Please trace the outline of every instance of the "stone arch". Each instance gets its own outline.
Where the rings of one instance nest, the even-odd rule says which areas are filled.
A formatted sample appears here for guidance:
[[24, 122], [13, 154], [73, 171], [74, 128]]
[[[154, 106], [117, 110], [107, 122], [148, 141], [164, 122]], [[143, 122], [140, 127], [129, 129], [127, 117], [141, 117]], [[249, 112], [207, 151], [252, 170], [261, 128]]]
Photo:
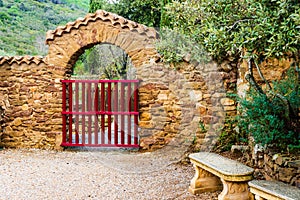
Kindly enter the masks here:
[[155, 41], [157, 38], [157, 34], [154, 28], [149, 28], [145, 26], [108, 12], [99, 9], [96, 13], [91, 14], [87, 14], [84, 18], [80, 18], [73, 22], [69, 22], [64, 26], [60, 26], [55, 30], [47, 32], [46, 43], [49, 47], [48, 55], [46, 57], [46, 62], [50, 65], [62, 67], [67, 69], [71, 69], [80, 54], [81, 55], [85, 49], [89, 48], [97, 44], [106, 43], [118, 46], [128, 54], [134, 66], [138, 68], [139, 66], [158, 60], [159, 56], [155, 48]]
[[[160, 57], [156, 49], [155, 44], [158, 37], [158, 34], [154, 28], [149, 28], [143, 25], [126, 19], [120, 16], [99, 9], [97, 12], [87, 14], [84, 18], [80, 18], [73, 22], [69, 22], [64, 26], [57, 27], [57, 29], [47, 32], [46, 39], [46, 44], [50, 47], [47, 56], [45, 57], [45, 61], [49, 67], [52, 66], [58, 67], [62, 69], [64, 79], [68, 78], [73, 67], [79, 56], [87, 49], [99, 44], [110, 44], [120, 47], [130, 58], [132, 63], [136, 70], [137, 79], [144, 81], [149, 78], [149, 73], [145, 73], [145, 70], [151, 66], [156, 65], [164, 65], [160, 61]], [[61, 134], [57, 139], [56, 144], [60, 144]], [[141, 123], [140, 126], [147, 129], [147, 126]]]
[[[61, 103], [61, 95], [62, 86], [60, 80], [68, 77], [69, 73], [78, 57], [84, 50], [97, 44], [106, 43], [118, 46], [127, 53], [136, 69], [137, 78], [141, 81], [139, 93], [140, 107], [140, 125], [141, 146], [146, 150], [158, 149], [169, 143], [169, 147], [179, 152], [177, 146], [183, 147], [182, 143], [193, 136], [199, 134], [199, 144], [204, 143], [204, 138], [208, 140], [207, 144], [211, 144], [210, 137], [215, 138], [218, 129], [225, 114], [229, 116], [236, 114], [236, 106], [234, 101], [226, 97], [225, 92], [220, 90], [224, 81], [225, 89], [234, 92], [234, 85], [237, 81], [236, 71], [230, 62], [221, 65], [221, 71], [215, 63], [209, 63], [205, 65], [189, 62], [174, 66], [161, 62], [155, 47], [155, 42], [157, 38], [157, 34], [155, 30], [125, 19], [117, 15], [100, 10], [93, 14], [89, 14], [85, 17], [76, 20], [47, 33], [46, 42], [49, 46], [49, 51], [47, 57], [30, 57], [26, 56], [0, 57], [0, 116], [3, 109], [5, 122], [0, 122], [0, 145], [9, 147], [60, 148], [62, 136]], [[199, 129], [199, 121], [211, 128], [211, 132], [203, 133]], [[222, 113], [222, 105], [226, 113]], [[166, 156], [170, 157], [170, 151]]]

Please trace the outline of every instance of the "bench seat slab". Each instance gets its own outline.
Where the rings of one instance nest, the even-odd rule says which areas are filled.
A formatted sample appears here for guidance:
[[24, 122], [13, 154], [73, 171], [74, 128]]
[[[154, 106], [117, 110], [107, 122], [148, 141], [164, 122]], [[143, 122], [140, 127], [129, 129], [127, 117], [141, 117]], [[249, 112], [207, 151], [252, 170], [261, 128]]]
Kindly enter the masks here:
[[300, 190], [296, 187], [292, 186], [276, 181], [256, 180], [254, 180], [249, 182], [250, 190], [255, 196], [256, 200], [300, 200]]
[[194, 194], [197, 194], [205, 192], [211, 192], [215, 191], [222, 190], [221, 194], [219, 195], [218, 200], [254, 200], [253, 196], [249, 190], [248, 181], [252, 180], [253, 169], [246, 166], [233, 160], [228, 159], [216, 154], [204, 152], [196, 153], [190, 155], [190, 161], [192, 162], [196, 172], [190, 184], [189, 191]]
[[195, 163], [200, 167], [227, 181], [241, 182], [253, 180], [253, 175], [254, 169], [253, 169], [238, 162], [224, 157], [217, 154], [206, 152], [201, 152], [197, 153], [194, 153], [189, 155], [191, 162]]

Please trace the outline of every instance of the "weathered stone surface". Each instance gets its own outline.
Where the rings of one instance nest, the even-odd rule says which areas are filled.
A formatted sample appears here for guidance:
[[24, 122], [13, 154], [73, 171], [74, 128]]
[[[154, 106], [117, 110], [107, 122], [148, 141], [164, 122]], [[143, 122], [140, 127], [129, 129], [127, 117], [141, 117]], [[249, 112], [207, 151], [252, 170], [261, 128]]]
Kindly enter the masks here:
[[261, 152], [257, 151], [252, 152], [254, 161], [253, 163], [253, 167], [257, 168], [256, 174], [257, 178], [262, 179], [271, 180], [275, 180], [290, 184], [291, 185], [297, 185], [297, 181], [300, 180], [299, 159], [300, 157], [296, 155], [292, 156], [284, 155], [286, 154], [275, 153], [266, 149], [268, 150], [259, 151]]
[[222, 98], [221, 100], [221, 104], [224, 106], [231, 106], [235, 105], [235, 104], [234, 100], [233, 100], [229, 98]]
[[[190, 159], [194, 166], [196, 172], [194, 177], [191, 181], [189, 191], [195, 194], [204, 192], [208, 192], [215, 191], [223, 189], [218, 198], [220, 200], [252, 200], [251, 195], [249, 191], [247, 181], [252, 180], [253, 169], [235, 161], [223, 157], [219, 155], [205, 152], [189, 154]], [[223, 188], [220, 183], [221, 179]], [[215, 161], [218, 160], [218, 162]]]
[[12, 123], [13, 126], [20, 126], [22, 123], [22, 119], [19, 117], [15, 119]]
[[237, 109], [236, 106], [224, 106], [224, 111], [235, 111]]
[[220, 64], [221, 69], [225, 72], [230, 72], [231, 71], [233, 67], [231, 66], [230, 62], [227, 61]]
[[[260, 66], [263, 76], [264, 74], [265, 79], [271, 82], [275, 80], [280, 80], [282, 76], [282, 74], [288, 70], [293, 62], [294, 62], [293, 59], [289, 58], [282, 58], [281, 60], [275, 59], [270, 59], [266, 60], [260, 64]], [[239, 78], [237, 81], [237, 93], [241, 96], [245, 96], [245, 92], [249, 89], [249, 85], [247, 81], [245, 80], [245, 76], [247, 72], [248, 66], [247, 60], [243, 60], [243, 62], [239, 64], [238, 68], [239, 72]], [[262, 81], [256, 70], [254, 70], [254, 76], [256, 80], [260, 83], [262, 83]]]
[[150, 121], [151, 119], [152, 118], [150, 113], [144, 112], [140, 115], [140, 120], [143, 121]]
[[289, 157], [285, 157], [285, 156], [279, 154], [275, 154], [273, 157], [273, 158], [275, 161], [275, 163], [281, 166], [282, 165], [288, 160], [289, 160]]
[[[226, 97], [226, 91], [233, 92], [237, 83], [244, 76], [237, 76], [238, 72], [231, 61], [225, 61], [219, 66], [213, 62], [206, 64], [195, 64], [184, 62], [177, 64], [163, 64], [155, 48], [155, 42], [157, 38], [157, 34], [155, 30], [104, 11], [100, 11], [96, 13], [87, 15], [84, 19], [79, 19], [55, 30], [47, 33], [46, 42], [49, 46], [49, 53], [45, 58], [37, 57], [4, 57], [0, 57], [0, 105], [4, 110], [4, 116], [7, 120], [3, 126], [10, 126], [17, 130], [29, 129], [25, 135], [33, 133], [40, 134], [54, 128], [56, 133], [61, 133], [61, 85], [60, 80], [65, 79], [70, 75], [72, 67], [83, 50], [99, 43], [109, 43], [121, 47], [130, 57], [136, 69], [136, 76], [142, 83], [139, 89], [140, 128], [146, 130], [153, 130], [153, 135], [159, 130], [158, 136], [169, 138], [154, 144], [163, 146], [177, 131], [198, 132], [196, 128], [191, 125], [195, 116], [199, 116], [205, 126], [217, 127], [220, 120], [228, 116], [236, 115], [236, 105], [234, 101]], [[29, 137], [15, 139], [22, 141], [30, 146], [34, 146], [33, 140]], [[49, 140], [49, 145], [56, 146], [61, 139], [61, 134], [58, 134], [55, 141]], [[48, 141], [49, 137], [45, 134], [40, 138], [39, 145]], [[245, 69], [241, 69], [239, 75], [245, 73]], [[1, 105], [1, 97], [7, 97], [4, 101]], [[217, 133], [209, 132], [208, 135]], [[272, 71], [277, 74], [276, 70]], [[274, 66], [278, 63], [274, 62]], [[14, 121], [18, 118], [22, 119]]]
[[139, 125], [141, 128], [147, 128], [145, 129], [149, 128], [153, 128], [153, 123], [149, 121], [141, 121], [140, 120]]
[[[63, 78], [47, 69], [47, 65], [43, 60], [39, 60], [39, 62], [35, 62], [35, 57], [30, 58], [26, 57], [21, 57], [19, 64], [13, 61], [13, 65], [10, 69], [11, 71], [10, 77], [6, 77], [6, 84], [1, 85], [7, 88], [7, 90], [0, 90], [0, 97], [7, 97], [7, 102], [5, 102], [5, 112], [4, 114], [7, 119], [3, 125], [5, 134], [2, 135], [0, 141], [0, 145], [10, 147], [41, 147], [40, 142], [32, 138], [37, 137], [45, 130], [50, 131], [51, 127], [47, 128], [45, 124], [41, 123], [38, 123], [36, 116], [43, 117], [44, 115], [41, 109], [44, 106], [46, 110], [50, 108], [49, 102], [50, 98], [44, 98], [48, 92], [46, 90], [53, 78], [57, 79], [61, 79]], [[50, 141], [42, 144], [54, 147], [54, 141]], [[0, 64], [0, 74], [5, 69]], [[58, 89], [56, 97], [61, 95]], [[56, 116], [57, 119], [61, 120], [61, 116]], [[50, 93], [55, 94], [54, 90]], [[33, 59], [28, 61], [27, 59]], [[4, 61], [8, 62], [9, 60]]]
[[282, 181], [286, 183], [289, 183], [294, 175], [295, 175], [294, 170], [290, 168], [283, 168], [279, 170], [279, 177], [278, 177], [280, 181]]
[[300, 190], [298, 188], [287, 185], [277, 181], [276, 181], [255, 180], [249, 182], [250, 190], [258, 199], [292, 199], [294, 200], [299, 199], [300, 194]]
[[232, 153], [240, 153], [245, 152], [249, 150], [249, 147], [245, 145], [232, 145], [231, 150]]
[[297, 160], [293, 161], [289, 161], [285, 164], [289, 167], [296, 168], [296, 169], [300, 169], [300, 160]]

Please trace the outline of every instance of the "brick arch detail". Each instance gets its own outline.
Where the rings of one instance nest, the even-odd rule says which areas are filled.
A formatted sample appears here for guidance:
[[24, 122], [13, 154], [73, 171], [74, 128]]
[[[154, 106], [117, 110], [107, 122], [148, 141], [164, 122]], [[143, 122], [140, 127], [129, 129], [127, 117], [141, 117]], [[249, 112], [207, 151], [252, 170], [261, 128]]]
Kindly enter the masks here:
[[60, 26], [55, 30], [47, 32], [46, 43], [49, 47], [48, 54], [45, 59], [48, 64], [61, 67], [70, 68], [74, 65], [79, 55], [83, 53], [84, 50], [97, 44], [106, 43], [112, 44], [117, 46], [124, 50], [130, 57], [135, 67], [136, 67], [158, 60], [159, 56], [155, 48], [155, 41], [157, 38], [157, 33], [154, 28], [149, 28], [145, 26], [126, 19], [120, 16], [101, 10], [99, 10], [92, 14], [87, 14], [84, 18], [80, 18], [73, 22], [69, 22], [64, 26]]

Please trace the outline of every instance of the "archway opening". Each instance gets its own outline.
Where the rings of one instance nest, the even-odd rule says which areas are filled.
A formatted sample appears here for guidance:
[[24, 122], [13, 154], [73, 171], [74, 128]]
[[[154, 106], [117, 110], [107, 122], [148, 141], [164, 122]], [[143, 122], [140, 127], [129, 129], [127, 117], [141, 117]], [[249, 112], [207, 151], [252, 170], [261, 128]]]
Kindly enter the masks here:
[[78, 58], [75, 64], [74, 64], [71, 77], [75, 79], [82, 79], [86, 78], [91, 79], [97, 79], [120, 80], [129, 80], [136, 79], [135, 69], [128, 54], [122, 49], [115, 45], [110, 44], [106, 43], [102, 43], [94, 46], [90, 48], [85, 50]]
[[63, 135], [62, 146], [76, 146], [99, 147], [118, 147], [139, 148], [138, 122], [139, 115], [138, 108], [138, 88], [139, 81], [134, 79], [136, 78], [134, 67], [128, 55], [121, 49], [115, 45], [107, 44], [100, 44], [86, 50], [78, 58], [72, 69], [72, 74], [68, 80], [63, 80]]

